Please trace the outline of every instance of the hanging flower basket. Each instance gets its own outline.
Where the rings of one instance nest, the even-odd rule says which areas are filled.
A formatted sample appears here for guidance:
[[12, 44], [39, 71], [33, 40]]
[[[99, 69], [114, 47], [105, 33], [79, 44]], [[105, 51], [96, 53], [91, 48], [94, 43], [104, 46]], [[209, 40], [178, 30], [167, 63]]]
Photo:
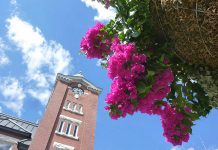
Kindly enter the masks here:
[[105, 108], [112, 119], [116, 119], [139, 112], [146, 114], [160, 116], [166, 140], [176, 146], [188, 141], [192, 130], [193, 122], [201, 118], [207, 116], [211, 109], [218, 106], [218, 75], [217, 30], [217, 2], [209, 1], [205, 2], [201, 1], [169, 0], [145, 0], [141, 1], [137, 0], [126, 1], [122, 0], [97, 0], [109, 7], [110, 6], [115, 8], [117, 12], [116, 18], [105, 25], [98, 23], [87, 31], [81, 42], [80, 49], [88, 58], [96, 58], [101, 59], [101, 65], [108, 70], [108, 77], [112, 79], [111, 88], [105, 99], [106, 104]]
[[218, 1], [216, 0], [152, 0], [150, 7], [154, 22], [157, 27], [158, 32], [160, 32], [166, 39], [172, 43], [176, 53], [179, 57], [185, 61], [190, 64], [194, 64], [197, 66], [195, 71], [191, 76], [198, 81], [198, 82], [207, 93], [211, 100], [211, 105], [218, 108]]

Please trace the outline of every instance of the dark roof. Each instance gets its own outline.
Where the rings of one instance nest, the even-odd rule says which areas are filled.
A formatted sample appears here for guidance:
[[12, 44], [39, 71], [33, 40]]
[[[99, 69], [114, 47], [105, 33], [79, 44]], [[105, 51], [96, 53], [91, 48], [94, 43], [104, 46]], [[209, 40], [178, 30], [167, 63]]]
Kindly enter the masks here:
[[28, 134], [32, 137], [33, 137], [35, 133], [38, 126], [37, 124], [27, 121], [17, 118], [7, 115], [3, 113], [0, 113], [0, 128], [4, 130], [9, 130], [7, 131], [15, 132], [19, 134], [19, 133], [21, 134], [25, 134], [29, 135]]

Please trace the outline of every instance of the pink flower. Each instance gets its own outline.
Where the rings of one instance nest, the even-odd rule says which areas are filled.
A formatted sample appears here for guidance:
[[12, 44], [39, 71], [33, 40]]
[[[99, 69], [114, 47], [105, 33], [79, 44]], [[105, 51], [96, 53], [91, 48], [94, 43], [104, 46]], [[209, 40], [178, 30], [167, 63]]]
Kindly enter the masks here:
[[132, 65], [131, 71], [134, 78], [137, 79], [141, 79], [139, 78], [143, 77], [144, 71], [145, 73], [145, 66], [141, 64], [136, 64]]
[[126, 74], [128, 72], [128, 68], [125, 65], [127, 64], [127, 60], [128, 61], [123, 53], [115, 53], [114, 55], [110, 57], [108, 64], [108, 76], [112, 79], [119, 75], [121, 75], [121, 76]]
[[135, 52], [136, 48], [134, 43], [124, 44], [120, 44], [120, 41], [116, 38], [115, 38], [111, 47], [111, 48], [114, 52], [114, 53], [110, 58], [108, 62], [108, 76], [112, 79], [118, 76], [122, 76], [129, 79], [139, 79], [145, 71], [145, 66], [144, 66], [147, 60], [147, 57], [143, 54], [139, 54]]
[[134, 54], [132, 58], [133, 63], [135, 63], [139, 64], [147, 62], [148, 58], [149, 57], [145, 57], [147, 56], [143, 54]]
[[106, 55], [109, 55], [111, 52], [110, 48], [111, 44], [111, 40], [109, 39], [105, 39], [103, 35], [108, 33], [101, 33], [101, 31], [104, 27], [104, 25], [100, 23], [97, 23], [94, 27], [90, 28], [86, 33], [86, 35], [82, 38], [80, 46], [82, 52], [84, 52], [87, 56], [87, 58], [103, 58], [105, 54]]
[[185, 118], [185, 115], [181, 113], [176, 111], [176, 109], [171, 107], [169, 104], [165, 103], [164, 105], [165, 107], [162, 114], [161, 115], [161, 119], [162, 125], [164, 129], [164, 133], [163, 134], [166, 138], [168, 142], [172, 143], [174, 146], [183, 144], [181, 143], [183, 142], [187, 142], [189, 138], [189, 136], [188, 129], [191, 128], [191, 127], [183, 123], [184, 118], [185, 119], [187, 120], [187, 118]]
[[161, 112], [161, 110], [157, 110], [158, 108], [161, 109], [161, 107], [159, 107], [155, 106], [155, 102], [161, 100], [167, 96], [171, 90], [170, 85], [171, 82], [173, 82], [173, 75], [171, 70], [169, 69], [168, 69], [160, 73], [155, 77], [155, 81], [151, 89], [147, 95], [143, 98], [140, 100], [139, 105], [139, 110], [143, 113], [154, 114], [158, 114], [158, 116]]

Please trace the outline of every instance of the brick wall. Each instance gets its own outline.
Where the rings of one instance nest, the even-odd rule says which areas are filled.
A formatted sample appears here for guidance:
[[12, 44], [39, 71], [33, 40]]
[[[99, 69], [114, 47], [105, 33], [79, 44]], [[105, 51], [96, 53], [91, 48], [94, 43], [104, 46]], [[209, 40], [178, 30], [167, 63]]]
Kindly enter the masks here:
[[[81, 87], [84, 91], [84, 94], [77, 99], [74, 96], [73, 92], [69, 88], [67, 84], [57, 80], [57, 83], [53, 93], [52, 94], [46, 110], [31, 145], [29, 149], [32, 150], [45, 150], [43, 149], [54, 150], [54, 142], [61, 143], [70, 146], [75, 147], [75, 150], [93, 150], [94, 146], [95, 132], [96, 122], [98, 94], [92, 92], [88, 90], [84, 85]], [[60, 115], [62, 115], [82, 121], [82, 122], [79, 126], [78, 135], [78, 139], [69, 138], [69, 137], [55, 133], [59, 122]], [[72, 102], [74, 102], [78, 105], [78, 104], [82, 104], [83, 108], [83, 116], [63, 109], [64, 104], [68, 99], [72, 105]], [[72, 87], [76, 87], [79, 83], [74, 83], [69, 86]], [[66, 123], [64, 129], [66, 131]], [[71, 127], [71, 134], [73, 131]]]

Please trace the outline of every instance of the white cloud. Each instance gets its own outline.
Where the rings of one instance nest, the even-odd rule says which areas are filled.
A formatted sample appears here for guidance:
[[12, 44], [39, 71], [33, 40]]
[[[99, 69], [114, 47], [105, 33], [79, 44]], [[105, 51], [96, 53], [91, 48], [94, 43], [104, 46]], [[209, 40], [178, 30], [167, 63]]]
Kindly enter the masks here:
[[115, 11], [115, 9], [111, 8], [111, 7], [107, 9], [106, 10], [105, 6], [100, 3], [96, 1], [88, 0], [81, 0], [82, 2], [86, 4], [87, 7], [91, 7], [93, 9], [97, 10], [97, 14], [98, 12], [97, 16], [94, 17], [94, 20], [99, 21], [107, 21], [111, 19], [114, 19], [116, 14]]
[[18, 9], [18, 5], [17, 0], [10, 0], [10, 5], [11, 3], [12, 9], [11, 14], [14, 15], [18, 15], [19, 14]]
[[15, 0], [10, 0], [10, 4], [13, 5], [17, 5], [17, 1]]
[[21, 114], [21, 113], [23, 106], [24, 99], [26, 96], [24, 92], [23, 87], [22, 87], [17, 79], [10, 77], [6, 77], [8, 78], [1, 78], [0, 83], [0, 89], [1, 93], [6, 99], [0, 102], [8, 108], [15, 112], [19, 117]]
[[0, 105], [0, 113], [2, 113], [2, 107]]
[[218, 150], [218, 148], [210, 147], [211, 148], [207, 148], [207, 150]]
[[171, 150], [196, 150], [192, 147], [187, 148], [187, 149], [180, 146], [174, 146], [176, 147], [172, 147]]
[[11, 16], [7, 21], [7, 28], [8, 30], [7, 35], [9, 39], [18, 49], [22, 53], [23, 62], [26, 66], [27, 70], [25, 75], [27, 83], [29, 83], [31, 88], [27, 89], [27, 93], [31, 95], [34, 98], [40, 101], [44, 106], [47, 102], [50, 94], [50, 87], [54, 84], [55, 78], [57, 73], [69, 74], [72, 69], [72, 66], [70, 66], [72, 59], [70, 55], [69, 51], [65, 50], [62, 45], [54, 41], [47, 41], [43, 35], [40, 29], [23, 20], [16, 16]]
[[0, 38], [0, 66], [8, 64], [10, 61], [8, 57], [6, 56], [5, 52], [7, 48], [7, 47], [1, 37]]
[[172, 147], [171, 150], [183, 150], [178, 146], [174, 146], [176, 147]]
[[33, 97], [37, 99], [44, 105], [48, 104], [47, 103], [47, 101], [51, 93], [49, 90], [46, 90], [46, 91], [34, 89], [33, 91], [33, 89], [29, 89], [27, 92]]

